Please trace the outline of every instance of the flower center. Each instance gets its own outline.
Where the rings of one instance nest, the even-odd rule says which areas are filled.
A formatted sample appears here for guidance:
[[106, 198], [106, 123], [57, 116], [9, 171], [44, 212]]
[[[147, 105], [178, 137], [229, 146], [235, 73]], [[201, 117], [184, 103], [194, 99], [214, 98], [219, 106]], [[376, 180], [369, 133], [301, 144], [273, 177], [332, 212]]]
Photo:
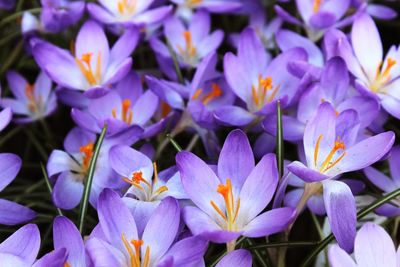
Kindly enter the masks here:
[[191, 33], [190, 31], [185, 31], [184, 30], [183, 35], [185, 42], [185, 48], [182, 48], [182, 46], [178, 44], [177, 47], [180, 54], [184, 60], [189, 61], [195, 57], [197, 52], [197, 51], [193, 43]]
[[[133, 112], [131, 108], [131, 101], [128, 99], [124, 99], [121, 104], [121, 117], [120, 119], [124, 122], [128, 124], [131, 124], [133, 115]], [[112, 109], [112, 114], [113, 118], [117, 119], [117, 109], [115, 108]]]
[[[222, 95], [222, 91], [219, 85], [215, 83], [212, 83], [211, 86], [211, 91], [207, 94], [206, 94], [201, 98], [201, 102], [205, 105], [206, 105], [211, 101], [216, 98], [220, 97]], [[192, 97], [192, 100], [197, 100], [202, 94], [203, 93], [203, 89], [197, 89]]]
[[83, 155], [82, 164], [82, 172], [85, 173], [86, 173], [89, 167], [91, 159], [93, 154], [93, 150], [94, 144], [91, 142], [84, 146], [82, 146], [80, 147], [80, 151]]
[[386, 62], [386, 65], [384, 69], [382, 69], [382, 62], [378, 65], [374, 81], [371, 83], [370, 88], [374, 93], [379, 92], [382, 86], [391, 80], [390, 72], [392, 68], [396, 65], [396, 60], [393, 60], [395, 59], [389, 57]]
[[221, 217], [226, 222], [228, 231], [235, 231], [235, 221], [237, 217], [240, 206], [240, 198], [237, 199], [235, 204], [233, 193], [232, 190], [231, 180], [228, 178], [225, 185], [223, 184], [218, 185], [217, 190], [217, 191], [223, 198], [225, 203], [225, 207], [226, 211], [224, 212], [216, 205], [214, 201], [211, 200], [210, 203], [212, 206]]
[[135, 12], [136, 8], [137, 5], [136, 0], [119, 0], [117, 4], [118, 6], [118, 10], [121, 15], [126, 14], [132, 14]]
[[[346, 149], [345, 145], [343, 141], [340, 141], [340, 137], [337, 137], [337, 139], [334, 143], [334, 145], [329, 153], [319, 167], [318, 166], [318, 156], [320, 143], [323, 137], [322, 133], [318, 138], [315, 146], [314, 155], [314, 163], [315, 167], [319, 170], [319, 172], [323, 173], [335, 166], [335, 165], [341, 161], [346, 154], [345, 148]], [[338, 155], [335, 160], [333, 159], [337, 151], [342, 151], [341, 155], [340, 156]]]
[[152, 201], [164, 192], [168, 190], [168, 187], [164, 185], [161, 186], [156, 189], [153, 187], [157, 184], [158, 180], [158, 175], [156, 163], [154, 161], [153, 165], [154, 171], [154, 175], [153, 179], [151, 183], [145, 179], [144, 180], [142, 171], [134, 171], [130, 178], [125, 177], [121, 178], [126, 182], [137, 188], [144, 193], [145, 197], [144, 201]]
[[38, 101], [36, 101], [34, 93], [34, 85], [27, 83], [25, 87], [25, 94], [28, 100], [28, 109], [33, 113], [37, 113], [40, 111], [40, 107], [42, 102], [42, 98], [40, 95]]
[[82, 54], [81, 58], [75, 58], [75, 61], [79, 68], [81, 72], [84, 76], [89, 84], [92, 86], [99, 84], [100, 84], [101, 78], [101, 54], [102, 53], [98, 52], [96, 62], [95, 70], [93, 69], [92, 64], [92, 59], [93, 53], [86, 53]]
[[316, 13], [319, 11], [323, 0], [314, 0], [313, 5], [313, 12]]
[[191, 7], [193, 7], [202, 3], [204, 1], [202, 0], [187, 0], [186, 2], [186, 6]]
[[[260, 74], [258, 78], [258, 83], [257, 87], [253, 85], [252, 86], [251, 91], [252, 89], [252, 98], [253, 102], [257, 109], [258, 109], [262, 108], [265, 104], [270, 102], [272, 101], [279, 90], [280, 89], [280, 85], [279, 85], [274, 88], [272, 81], [272, 76], [267, 76], [264, 80]], [[271, 93], [268, 97], [268, 91], [271, 91]]]
[[62, 267], [71, 267], [68, 262], [65, 262], [64, 266]]
[[149, 266], [150, 256], [150, 247], [146, 245], [146, 249], [144, 259], [141, 259], [140, 254], [140, 249], [143, 244], [143, 240], [138, 240], [132, 239], [129, 243], [126, 239], [125, 235], [123, 233], [122, 235], [122, 240], [127, 251], [129, 255], [130, 265], [130, 267], [147, 267]]

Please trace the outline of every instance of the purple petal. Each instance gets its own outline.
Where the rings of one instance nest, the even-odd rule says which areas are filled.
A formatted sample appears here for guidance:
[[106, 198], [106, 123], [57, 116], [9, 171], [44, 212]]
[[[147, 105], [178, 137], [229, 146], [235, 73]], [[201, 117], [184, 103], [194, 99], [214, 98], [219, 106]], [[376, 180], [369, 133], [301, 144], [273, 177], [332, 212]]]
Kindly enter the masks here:
[[64, 209], [72, 209], [76, 207], [79, 203], [82, 197], [83, 192], [84, 188], [83, 182], [81, 180], [84, 176], [81, 174], [75, 174], [69, 171], [66, 171], [61, 173], [57, 180], [53, 189], [53, 193], [52, 195], [54, 204], [58, 207]]
[[354, 252], [357, 263], [360, 266], [366, 267], [381, 266], [396, 266], [397, 262], [396, 251], [392, 240], [388, 233], [381, 227], [373, 223], [367, 222], [359, 231], [355, 240], [355, 252]]
[[0, 224], [7, 225], [12, 225], [25, 223], [30, 221], [36, 217], [36, 213], [32, 210], [26, 207], [14, 202], [3, 199], [0, 199]]
[[254, 115], [242, 108], [237, 106], [224, 106], [219, 108], [218, 108], [214, 111], [214, 115], [217, 120], [224, 124], [241, 127], [239, 126], [245, 126], [251, 123], [256, 117], [255, 115]]
[[[187, 266], [196, 266], [195, 264], [200, 260], [201, 260], [208, 246], [208, 242], [198, 237], [189, 237], [181, 240], [175, 243], [168, 251], [163, 257], [164, 258], [173, 257], [173, 266], [178, 266], [182, 267]], [[186, 249], [190, 247], [190, 250]]]
[[235, 187], [238, 192], [242, 186], [246, 179], [252, 171], [255, 165], [253, 153], [248, 139], [246, 135], [243, 131], [239, 130], [235, 130], [230, 132], [225, 141], [219, 157], [218, 164], [218, 176], [223, 184], [227, 179], [231, 179], [233, 187]]
[[[39, 267], [58, 266], [62, 266], [66, 263], [67, 257], [67, 252], [65, 248], [61, 248], [53, 251], [46, 254], [41, 258], [36, 261], [32, 266], [33, 267]], [[77, 266], [79, 265], [74, 265]]]
[[276, 208], [278, 209], [273, 209], [269, 211], [265, 212], [258, 216], [245, 226], [243, 235], [249, 237], [261, 237], [266, 236], [280, 232], [281, 232], [288, 228], [289, 226], [294, 220], [296, 216], [296, 211], [292, 208]]
[[6, 75], [8, 84], [13, 94], [17, 99], [22, 100], [26, 100], [26, 98], [25, 89], [28, 84], [28, 83], [25, 78], [18, 73], [14, 71], [8, 71]]
[[[279, 176], [277, 168], [276, 158], [274, 154], [266, 154], [252, 170], [244, 182], [240, 192], [240, 207], [238, 217], [245, 222], [248, 222], [254, 218], [267, 206], [275, 192], [278, 182]], [[240, 165], [239, 160], [237, 165]]]
[[0, 171], [1, 175], [0, 182], [0, 191], [1, 191], [8, 185], [12, 182], [17, 175], [21, 167], [22, 161], [17, 155], [9, 153], [0, 153]]
[[177, 154], [176, 159], [177, 166], [180, 173], [183, 186], [187, 194], [194, 203], [202, 210], [208, 214], [217, 214], [216, 212], [210, 203], [213, 200], [218, 207], [224, 207], [223, 200], [220, 194], [217, 193], [218, 186], [221, 182], [217, 177], [212, 169], [202, 160], [190, 152], [182, 151]]
[[239, 249], [229, 253], [220, 260], [216, 266], [217, 267], [229, 267], [233, 266], [238, 267], [251, 267], [252, 265], [252, 257], [250, 252], [244, 249]]
[[398, 14], [397, 13], [394, 9], [391, 8], [381, 4], [377, 4], [369, 3], [367, 7], [367, 12], [372, 16], [379, 19], [386, 20], [390, 20], [396, 18]]
[[[145, 229], [143, 233], [142, 239], [146, 245], [148, 245], [151, 249], [150, 259], [150, 263], [154, 262], [167, 252], [174, 240], [176, 236], [178, 230], [180, 218], [180, 208], [177, 201], [173, 197], [169, 197], [164, 199], [158, 207], [150, 218]], [[146, 255], [145, 254], [146, 248], [144, 245], [141, 249], [142, 256]], [[162, 230], [160, 229], [160, 225], [163, 225]]]
[[400, 166], [398, 163], [400, 159], [400, 146], [394, 146], [391, 151], [391, 155], [389, 159], [389, 166], [392, 179], [396, 182], [397, 186], [400, 187]]
[[117, 41], [113, 46], [110, 52], [110, 60], [111, 64], [116, 62], [119, 63], [123, 61], [130, 56], [135, 49], [139, 41], [140, 35], [139, 31], [136, 27], [132, 27], [125, 30], [124, 33]]
[[355, 200], [349, 187], [343, 182], [333, 180], [323, 181], [324, 200], [328, 218], [332, 231], [340, 247], [349, 253], [353, 251], [354, 241], [356, 233], [356, 209]]
[[332, 266], [333, 267], [357, 267], [352, 258], [342, 249], [337, 245], [334, 245], [330, 247], [328, 255], [329, 255], [329, 261]]
[[336, 16], [332, 13], [330, 12], [320, 11], [317, 13], [312, 15], [309, 20], [310, 25], [314, 28], [319, 29], [325, 29], [331, 27], [336, 21]]
[[121, 251], [125, 251], [126, 250], [122, 240], [122, 235], [129, 241], [133, 239], [137, 240], [138, 236], [135, 222], [129, 210], [125, 205], [117, 193], [110, 189], [104, 189], [104, 191], [100, 194], [97, 207], [98, 211], [99, 221], [103, 231], [109, 243], [110, 243]]
[[226, 243], [233, 240], [237, 239], [241, 234], [241, 232], [233, 232], [224, 230], [209, 216], [198, 208], [190, 206], [186, 206], [183, 210], [183, 217], [185, 221], [191, 232], [194, 236], [198, 236], [210, 241], [217, 243]]
[[302, 163], [297, 161], [294, 161], [287, 167], [289, 171], [290, 171], [301, 179], [305, 181], [306, 182], [316, 182], [328, 179], [330, 177], [317, 171], [311, 169], [307, 167]]
[[7, 127], [12, 118], [12, 109], [10, 108], [6, 108], [0, 112], [0, 132], [6, 127]]
[[363, 170], [363, 171], [367, 178], [376, 186], [385, 192], [389, 192], [393, 191], [399, 187], [388, 177], [381, 172], [376, 169], [372, 167], [368, 167], [364, 169]]
[[68, 253], [68, 263], [71, 266], [81, 266], [85, 265], [85, 250], [83, 242], [81, 235], [75, 225], [67, 218], [62, 216], [59, 216], [55, 218], [53, 225], [53, 237], [54, 247], [57, 251], [57, 249], [65, 248]]
[[135, 25], [136, 24], [153, 24], [165, 19], [172, 10], [172, 6], [164, 6], [162, 7], [156, 8], [149, 11], [143, 13], [134, 18]]
[[4, 241], [0, 245], [0, 253], [7, 253], [12, 254], [19, 257], [24, 261], [30, 265], [34, 262], [36, 258], [39, 251], [40, 243], [40, 234], [39, 230], [37, 226], [33, 224], [29, 224], [20, 228]]

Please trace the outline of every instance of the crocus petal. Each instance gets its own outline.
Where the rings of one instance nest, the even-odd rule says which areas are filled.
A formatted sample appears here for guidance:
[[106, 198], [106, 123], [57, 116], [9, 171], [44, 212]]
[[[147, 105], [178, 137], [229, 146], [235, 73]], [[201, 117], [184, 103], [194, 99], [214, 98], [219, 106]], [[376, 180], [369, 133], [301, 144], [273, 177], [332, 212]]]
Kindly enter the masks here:
[[[173, 245], [163, 257], [164, 258], [173, 257], [173, 266], [180, 267], [191, 266], [198, 262], [203, 256], [208, 246], [208, 242], [202, 238], [196, 237], [188, 237], [177, 242]], [[191, 250], [187, 250], [188, 247]]]
[[16, 98], [20, 100], [26, 100], [25, 89], [28, 84], [25, 78], [18, 73], [14, 71], [8, 71], [6, 75], [8, 84], [13, 94]]
[[65, 209], [72, 209], [78, 205], [81, 199], [83, 192], [84, 186], [82, 180], [83, 176], [79, 174], [75, 174], [71, 172], [68, 171], [61, 173], [56, 182], [54, 188], [52, 196], [55, 205], [60, 208]]
[[[146, 245], [148, 245], [151, 249], [149, 264], [152, 265], [161, 257], [166, 253], [173, 242], [176, 236], [178, 230], [180, 218], [180, 208], [177, 201], [173, 197], [169, 197], [164, 199], [158, 207], [150, 218], [145, 229], [143, 233], [142, 239]], [[142, 258], [145, 254], [146, 248], [144, 245], [141, 249]], [[162, 225], [162, 229], [161, 231], [160, 225]]]
[[159, 100], [157, 96], [151, 90], [147, 90], [140, 98], [138, 98], [132, 109], [134, 115], [133, 118], [133, 122], [139, 125], [143, 125], [148, 122], [155, 113], [157, 110], [159, 106]]
[[329, 176], [323, 174], [317, 171], [312, 170], [307, 167], [302, 163], [297, 161], [294, 161], [287, 167], [289, 171], [290, 171], [301, 179], [305, 181], [306, 182], [316, 182], [324, 180], [329, 178]]
[[7, 127], [12, 118], [12, 109], [10, 108], [6, 108], [0, 112], [0, 131], [1, 131], [6, 127]]
[[157, 8], [156, 8], [141, 14], [134, 19], [135, 24], [151, 24], [156, 23], [164, 19], [172, 10], [172, 6], [165, 6]]
[[258, 215], [268, 204], [271, 200], [277, 186], [279, 177], [275, 154], [266, 154], [253, 169], [245, 181], [240, 192], [240, 207], [237, 219], [242, 220], [246, 223], [248, 222]]
[[21, 167], [22, 161], [17, 155], [9, 153], [1, 153], [0, 156], [0, 171], [1, 175], [0, 182], [0, 191], [1, 191], [8, 185], [12, 182], [17, 175]]
[[237, 239], [241, 234], [241, 232], [236, 232], [228, 231], [223, 229], [209, 216], [198, 208], [190, 206], [188, 206], [183, 209], [183, 217], [185, 222], [191, 231], [194, 236], [198, 236], [210, 241], [217, 243], [226, 243], [233, 240]]
[[249, 124], [254, 120], [256, 119], [256, 116], [252, 114], [246, 110], [240, 107], [234, 106], [223, 106], [219, 108], [218, 108], [214, 111], [214, 115], [217, 120], [224, 124], [241, 127], [239, 126], [245, 126]]
[[372, 167], [368, 167], [364, 169], [363, 170], [363, 171], [367, 178], [376, 186], [382, 190], [386, 192], [390, 192], [395, 190], [397, 189], [397, 185], [388, 177], [381, 172], [376, 169]]
[[333, 233], [341, 248], [350, 253], [353, 249], [356, 232], [356, 209], [355, 200], [349, 187], [343, 182], [333, 180], [323, 181], [324, 200], [329, 222]]
[[377, 4], [369, 3], [367, 7], [367, 12], [372, 16], [379, 19], [385, 20], [389, 20], [393, 19], [397, 17], [397, 12], [393, 9], [384, 5], [380, 4]]
[[126, 58], [130, 56], [136, 47], [139, 41], [140, 34], [139, 31], [136, 27], [132, 27], [125, 30], [124, 33], [117, 41], [113, 46], [110, 52], [110, 64], [115, 63], [119, 63], [126, 59]]
[[36, 213], [32, 210], [17, 203], [3, 199], [0, 199], [0, 224], [8, 225], [12, 225], [24, 223], [30, 221], [36, 217]]
[[244, 227], [243, 236], [252, 237], [260, 237], [269, 235], [277, 233], [282, 231], [286, 229], [293, 221], [295, 219], [296, 213], [295, 209], [285, 207], [287, 208], [281, 208], [273, 209], [264, 213], [263, 213], [255, 218], [249, 223]]
[[397, 262], [396, 255], [396, 251], [393, 242], [391, 238], [383, 228], [373, 223], [366, 223], [359, 231], [355, 240], [355, 258], [357, 262], [358, 266], [368, 267], [383, 266], [396, 266]]
[[344, 99], [348, 89], [349, 85], [349, 76], [345, 61], [339, 57], [334, 57], [327, 62], [321, 77], [321, 89], [324, 91], [328, 101], [330, 101], [334, 104], [339, 103]]
[[220, 154], [218, 162], [218, 177], [220, 178], [221, 182], [225, 183], [226, 179], [231, 179], [233, 186], [239, 191], [246, 179], [252, 171], [255, 165], [253, 153], [248, 139], [246, 135], [243, 131], [239, 130], [235, 130], [230, 132], [226, 139]]
[[111, 13], [106, 10], [98, 5], [94, 3], [87, 3], [87, 9], [91, 17], [95, 19], [100, 22], [107, 24], [111, 24], [112, 23], [116, 20]]
[[20, 257], [16, 256], [12, 254], [6, 253], [1, 253], [0, 251], [0, 257], [2, 260], [2, 266], [5, 267], [25, 267], [30, 265], [30, 264], [26, 262]]
[[125, 251], [126, 250], [122, 240], [122, 235], [124, 235], [127, 240], [138, 239], [138, 236], [135, 222], [129, 210], [125, 205], [117, 193], [110, 189], [105, 189], [100, 195], [98, 201], [98, 211], [99, 221], [105, 236], [110, 243], [121, 251]]
[[[64, 266], [65, 263], [67, 259], [67, 251], [65, 248], [61, 248], [59, 249], [58, 249], [48, 253], [38, 260], [31, 266], [34, 267], [39, 267], [58, 266]], [[76, 266], [80, 266], [78, 265], [73, 265]]]
[[337, 168], [341, 172], [347, 172], [356, 170], [364, 168], [374, 163], [382, 158], [391, 148], [394, 142], [395, 137], [393, 132], [385, 132], [368, 138], [360, 142], [346, 150], [346, 154], [342, 160], [333, 168]]
[[242, 249], [238, 249], [229, 253], [220, 260], [216, 266], [217, 267], [229, 267], [233, 266], [240, 267], [251, 267], [252, 265], [252, 257], [250, 252], [246, 250]]
[[328, 253], [329, 257], [329, 261], [332, 266], [333, 267], [357, 267], [352, 258], [342, 249], [337, 245], [332, 245], [334, 246], [331, 246]]
[[[117, 248], [102, 240], [97, 238], [90, 238], [86, 244], [86, 249], [89, 256], [94, 266], [124, 266], [126, 263], [126, 259], [123, 253], [117, 249]], [[130, 256], [125, 256], [128, 257]]]
[[67, 218], [62, 216], [59, 216], [55, 218], [53, 225], [53, 237], [54, 247], [57, 251], [57, 249], [65, 248], [68, 253], [68, 263], [72, 266], [84, 266], [85, 260], [85, 250], [83, 242], [81, 235], [75, 225]]
[[394, 146], [391, 151], [391, 155], [389, 159], [389, 166], [391, 175], [393, 179], [397, 184], [399, 188], [400, 186], [400, 167], [398, 163], [400, 159], [400, 146]]
[[151, 160], [146, 156], [140, 152], [128, 146], [122, 145], [118, 145], [111, 148], [109, 154], [109, 159], [111, 167], [119, 174], [130, 179], [131, 174], [136, 171], [141, 171], [145, 179], [149, 181], [151, 180], [153, 173], [153, 165]]
[[214, 214], [219, 216], [210, 203], [212, 200], [219, 207], [224, 207], [223, 203], [223, 199], [216, 191], [221, 181], [217, 177], [212, 169], [204, 162], [199, 158], [190, 152], [182, 151], [177, 154], [176, 159], [177, 166], [181, 175], [183, 187], [190, 198], [199, 208], [208, 214]]
[[[355, 54], [360, 63], [364, 70], [370, 78], [374, 78], [378, 67], [383, 58], [383, 50], [379, 32], [374, 22], [370, 16], [365, 13], [357, 18], [354, 22], [351, 34], [351, 39]], [[366, 43], [365, 40], [370, 40]]]
[[40, 243], [40, 234], [39, 230], [37, 226], [33, 224], [29, 224], [22, 227], [13, 233], [13, 234], [0, 244], [0, 253], [7, 253], [12, 254], [19, 257], [24, 261], [30, 265], [34, 262], [36, 258], [39, 251]]

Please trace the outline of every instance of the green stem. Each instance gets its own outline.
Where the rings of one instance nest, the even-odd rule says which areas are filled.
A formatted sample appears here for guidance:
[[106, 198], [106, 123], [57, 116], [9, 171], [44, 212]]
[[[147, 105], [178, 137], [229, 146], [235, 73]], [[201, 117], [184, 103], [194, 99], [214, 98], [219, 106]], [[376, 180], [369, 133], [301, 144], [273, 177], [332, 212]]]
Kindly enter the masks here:
[[[48, 190], [50, 194], [51, 197], [52, 195], [52, 191], [53, 193], [52, 187], [50, 183], [49, 176], [48, 178], [47, 172], [43, 164], [41, 162], [41, 169], [43, 174], [44, 180], [46, 184]], [[57, 210], [58, 215], [63, 216], [63, 214], [60, 208], [56, 208]]]
[[22, 16], [24, 12], [29, 12], [33, 14], [41, 12], [42, 8], [31, 8], [33, 9], [24, 10], [17, 12], [7, 17], [0, 21], [0, 26], [2, 26], [7, 23], [17, 19], [18, 17]]
[[277, 104], [277, 123], [276, 142], [276, 154], [278, 166], [279, 173], [280, 179], [283, 175], [284, 155], [283, 140], [283, 135], [282, 116], [282, 112], [280, 102], [278, 99]]
[[95, 170], [97, 159], [99, 155], [101, 146], [104, 139], [107, 128], [107, 124], [105, 124], [95, 146], [93, 155], [90, 161], [87, 178], [86, 177], [86, 182], [84, 190], [80, 209], [79, 224], [79, 230], [82, 235], [83, 232], [85, 220], [85, 219], [89, 203], [89, 199], [91, 187], [95, 171]]
[[[400, 188], [396, 190], [395, 190], [381, 198], [375, 201], [358, 212], [357, 216], [357, 220], [359, 220], [363, 218], [371, 212], [375, 210], [377, 208], [397, 197], [400, 196]], [[334, 237], [331, 233], [330, 235], [320, 242], [318, 246], [312, 251], [306, 259], [300, 266], [301, 267], [311, 266], [310, 265], [314, 259], [330, 242], [334, 240]]]
[[18, 126], [14, 128], [8, 132], [2, 137], [1, 136], [0, 145], [1, 146], [5, 143], [16, 134], [23, 128], [20, 126]]
[[292, 242], [273, 242], [265, 244], [260, 245], [256, 245], [248, 247], [243, 247], [246, 249], [251, 250], [255, 250], [267, 248], [284, 247], [295, 247], [314, 246], [320, 243], [317, 241], [294, 241]]
[[172, 47], [170, 43], [168, 42], [167, 41], [167, 46], [170, 54], [173, 60], [174, 67], [178, 78], [179, 83], [184, 84], [184, 79], [180, 68], [179, 63], [177, 59], [176, 53], [174, 52]]

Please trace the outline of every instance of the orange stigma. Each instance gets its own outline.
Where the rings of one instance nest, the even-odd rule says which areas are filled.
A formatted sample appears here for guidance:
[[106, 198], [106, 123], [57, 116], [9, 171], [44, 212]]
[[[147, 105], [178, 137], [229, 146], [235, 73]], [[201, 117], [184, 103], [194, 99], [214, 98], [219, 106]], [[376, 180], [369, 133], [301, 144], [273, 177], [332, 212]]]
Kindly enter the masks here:
[[240, 198], [238, 198], [235, 204], [232, 188], [231, 180], [228, 178], [225, 185], [223, 184], [218, 185], [217, 190], [217, 192], [224, 198], [226, 212], [224, 212], [216, 205], [214, 201], [211, 200], [210, 203], [212, 206], [227, 224], [227, 230], [230, 231], [235, 231], [235, 222], [240, 206]]
[[203, 0], [187, 0], [186, 5], [190, 7], [192, 7], [197, 5], [203, 2]]
[[[140, 249], [143, 244], [144, 244], [143, 240], [138, 240], [132, 239], [129, 243], [126, 239], [125, 235], [123, 233], [122, 235], [122, 241], [129, 255], [129, 259], [130, 267], [147, 267], [149, 266], [150, 256], [150, 248], [148, 245], [146, 248], [144, 259], [141, 259], [140, 254]], [[133, 250], [132, 248], [133, 245]]]
[[136, 0], [119, 0], [117, 4], [118, 6], [118, 12], [122, 15], [126, 13], [127, 14], [132, 14], [135, 12], [136, 8]]
[[[253, 102], [257, 109], [258, 109], [262, 108], [265, 104], [270, 102], [273, 100], [280, 88], [280, 85], [276, 86], [275, 88], [273, 87], [272, 78], [271, 76], [267, 76], [264, 80], [260, 74], [258, 78], [258, 84], [256, 88], [253, 84], [251, 89], [252, 91], [252, 98]], [[270, 95], [268, 97], [268, 91], [270, 90], [272, 91]]]
[[[208, 94], [204, 95], [201, 101], [204, 105], [206, 105], [211, 101], [216, 98], [220, 97], [222, 95], [222, 91], [219, 85], [215, 83], [212, 83], [211, 86], [211, 90]], [[191, 100], [195, 100], [199, 98], [203, 92], [203, 90], [201, 89], [197, 89], [193, 95]]]
[[313, 5], [313, 12], [316, 13], [319, 11], [323, 0], [314, 0]]
[[84, 76], [89, 84], [92, 86], [99, 84], [101, 80], [101, 53], [99, 52], [98, 51], [95, 71], [93, 70], [92, 65], [92, 59], [93, 53], [86, 53], [82, 54], [81, 58], [75, 58], [75, 61], [79, 68], [81, 72]]
[[[131, 102], [129, 99], [125, 99], [122, 101], [121, 108], [121, 120], [128, 124], [132, 124], [133, 112], [131, 108]], [[112, 114], [113, 118], [117, 118], [117, 115], [116, 108], [113, 108], [112, 110]]]
[[178, 43], [177, 47], [179, 52], [183, 58], [190, 59], [196, 56], [197, 51], [193, 43], [191, 33], [190, 31], [184, 31], [183, 34], [184, 39], [186, 48], [184, 50]]
[[71, 267], [68, 262], [65, 262], [64, 266], [62, 267]]
[[94, 144], [91, 142], [84, 146], [82, 146], [80, 147], [80, 151], [83, 155], [82, 166], [83, 171], [85, 174], [88, 168], [93, 154], [93, 150]]
[[386, 65], [384, 69], [382, 69], [382, 61], [378, 66], [376, 72], [375, 78], [370, 85], [370, 89], [374, 92], [378, 92], [381, 88], [381, 87], [387, 83], [391, 80], [390, 72], [391, 70], [397, 63], [395, 59], [389, 57], [386, 61]]
[[25, 96], [27, 97], [28, 101], [28, 108], [30, 111], [35, 113], [39, 111], [39, 107], [40, 105], [41, 99], [39, 99], [39, 103], [36, 101], [34, 93], [34, 85], [27, 83], [25, 87]]
[[[135, 171], [130, 178], [125, 177], [121, 178], [127, 183], [137, 188], [141, 191], [143, 192], [146, 197], [145, 201], [152, 201], [164, 192], [168, 191], [168, 187], [164, 185], [161, 186], [156, 189], [153, 187], [157, 184], [158, 180], [158, 177], [157, 166], [155, 162], [153, 164], [154, 174], [153, 179], [150, 184], [143, 176], [142, 171]], [[141, 185], [142, 182], [145, 186], [145, 187]]]
[[[343, 159], [346, 154], [345, 148], [346, 149], [344, 142], [340, 140], [340, 137], [337, 137], [337, 141], [336, 139], [333, 147], [325, 159], [322, 163], [318, 169], [318, 159], [319, 149], [320, 143], [323, 137], [322, 133], [318, 138], [315, 146], [314, 153], [314, 164], [317, 169], [322, 173], [325, 172], [333, 167]], [[343, 153], [333, 161], [333, 158], [336, 153], [337, 152], [341, 150]]]

